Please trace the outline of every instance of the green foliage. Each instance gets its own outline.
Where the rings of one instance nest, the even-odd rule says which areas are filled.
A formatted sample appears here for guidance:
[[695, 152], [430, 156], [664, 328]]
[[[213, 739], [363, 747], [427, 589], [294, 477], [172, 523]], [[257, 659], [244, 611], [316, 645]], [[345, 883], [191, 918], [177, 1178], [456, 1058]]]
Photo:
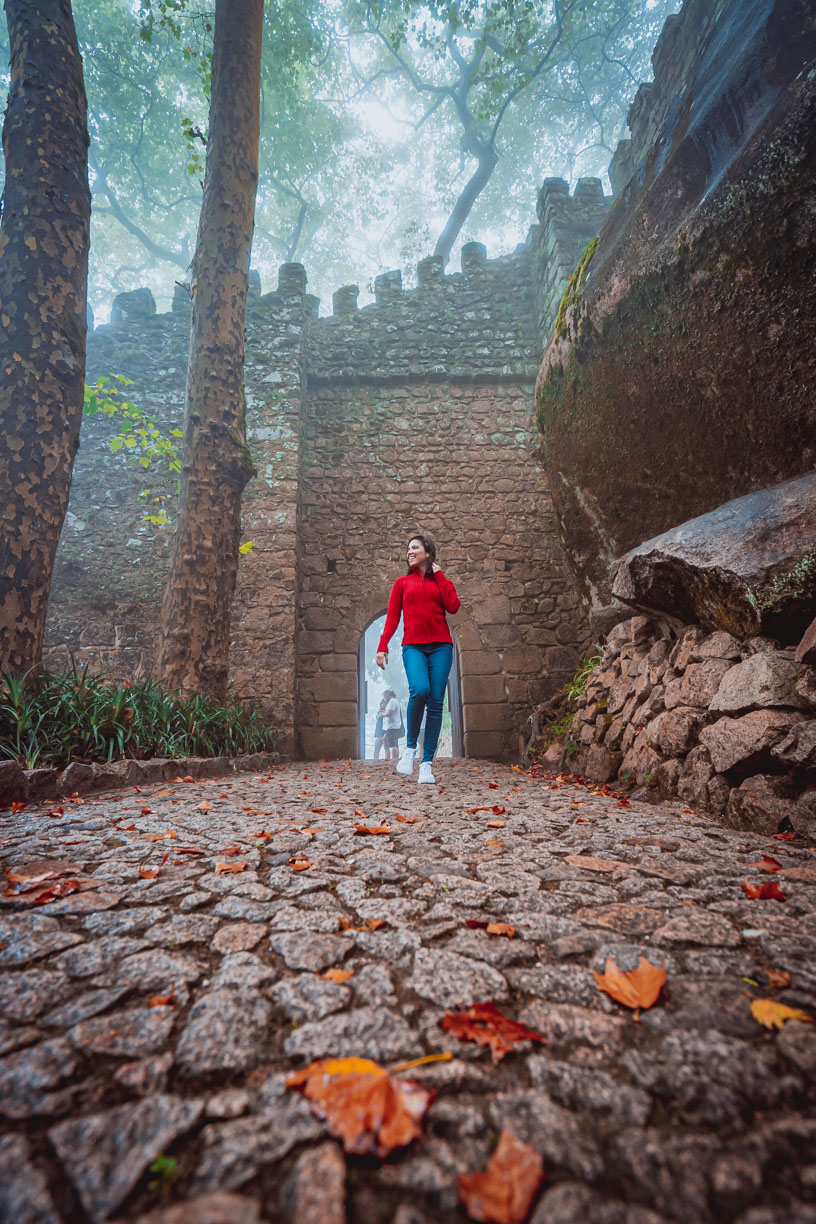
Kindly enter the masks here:
[[109, 444], [111, 454], [124, 449], [132, 464], [147, 468], [154, 462], [159, 462], [169, 473], [181, 473], [181, 460], [177, 439], [183, 438], [182, 432], [175, 428], [163, 432], [155, 418], [132, 402], [123, 398], [123, 390], [134, 382], [121, 374], [99, 377], [93, 386], [86, 386], [83, 412], [85, 416], [101, 415], [117, 421], [119, 430]]
[[178, 1172], [176, 1159], [165, 1155], [157, 1156], [149, 1167], [149, 1172], [157, 1175], [148, 1184], [148, 1190], [152, 1192], [160, 1191], [166, 1192], [171, 1189], [176, 1179]]
[[234, 701], [222, 704], [202, 695], [185, 697], [167, 692], [148, 680], [110, 682], [74, 665], [67, 675], [40, 674], [39, 678], [0, 676], [0, 757], [15, 759], [25, 768], [46, 767], [64, 768], [71, 760], [106, 762], [130, 758], [236, 755], [271, 749], [273, 740], [259, 716]]
[[575, 674], [565, 685], [562, 691], [567, 699], [574, 704], [586, 691], [589, 679], [593, 671], [603, 662], [604, 649], [597, 643], [591, 654], [583, 659], [579, 664]]
[[763, 594], [755, 598], [755, 605], [760, 612], [773, 612], [781, 608], [787, 603], [794, 603], [800, 600], [812, 598], [816, 583], [816, 554], [810, 553], [804, 556], [797, 566], [785, 574], [775, 578]]
[[588, 271], [589, 266], [598, 244], [598, 235], [589, 242], [582, 255], [578, 265], [569, 278], [561, 299], [555, 325], [555, 335], [559, 337], [563, 335], [565, 330], [567, 312], [579, 302]]
[[591, 653], [580, 662], [573, 677], [568, 680], [557, 695], [561, 699], [540, 725], [540, 739], [530, 746], [530, 758], [535, 761], [553, 742], [566, 737], [566, 754], [570, 755], [577, 751], [578, 745], [569, 738], [577, 700], [585, 693], [591, 674], [603, 662], [604, 650], [600, 645], [596, 645]]

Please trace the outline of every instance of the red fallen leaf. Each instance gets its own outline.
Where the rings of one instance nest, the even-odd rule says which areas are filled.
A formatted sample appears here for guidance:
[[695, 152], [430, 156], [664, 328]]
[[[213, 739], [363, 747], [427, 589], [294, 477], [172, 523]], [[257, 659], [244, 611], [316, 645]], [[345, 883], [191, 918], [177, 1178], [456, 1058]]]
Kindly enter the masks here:
[[487, 924], [486, 930], [489, 935], [494, 935], [505, 936], [512, 939], [516, 933], [516, 927], [510, 924], [497, 922]]
[[27, 806], [25, 802], [21, 801], [12, 801], [11, 806], [11, 812], [14, 813], [24, 810]]
[[504, 843], [500, 840], [492, 839], [485, 842], [486, 845], [495, 846], [499, 846], [503, 847]]
[[168, 861], [169, 857], [169, 851], [167, 851], [164, 855], [161, 861], [161, 866], [165, 866], [163, 865]]
[[225, 861], [217, 861], [215, 868], [215, 875], [238, 873], [244, 871], [247, 867], [247, 863], [228, 863]]
[[774, 988], [782, 988], [787, 987], [790, 983], [790, 973], [786, 970], [778, 970], [768, 969], [766, 973], [769, 985]]
[[528, 1029], [523, 1025], [505, 1016], [493, 1002], [476, 1002], [465, 1012], [446, 1013], [442, 1020], [442, 1027], [461, 1040], [474, 1042], [490, 1048], [493, 1061], [497, 1063], [520, 1041], [532, 1040], [544, 1043], [546, 1038]]
[[154, 879], [159, 875], [160, 869], [159, 867], [152, 868], [140, 867], [139, 872], [140, 876], [145, 879]]
[[129, 825], [125, 826], [118, 825], [114, 826], [116, 831], [130, 831], [135, 830], [136, 826], [133, 822]]
[[312, 1104], [313, 1113], [327, 1122], [330, 1132], [340, 1138], [346, 1151], [351, 1153], [384, 1157], [397, 1148], [406, 1146], [421, 1134], [421, 1121], [433, 1097], [432, 1092], [411, 1081], [394, 1079], [384, 1068], [365, 1058], [344, 1058], [315, 1061], [307, 1067], [288, 1076], [285, 1088], [300, 1090]]
[[497, 789], [498, 787], [498, 783], [496, 782], [489, 782], [487, 786], [491, 789]]
[[311, 861], [307, 858], [299, 857], [289, 859], [290, 865], [294, 871], [301, 871], [309, 869], [312, 865]]
[[500, 1134], [498, 1144], [484, 1171], [460, 1174], [458, 1180], [459, 1200], [471, 1219], [496, 1224], [522, 1224], [544, 1179], [545, 1173], [542, 1157], [530, 1146], [523, 1143], [504, 1128]]
[[505, 806], [497, 805], [493, 805], [491, 809], [495, 815], [501, 815], [505, 814], [506, 810]]
[[779, 901], [783, 901], [787, 900], [787, 895], [782, 890], [778, 882], [775, 880], [759, 885], [746, 882], [741, 882], [741, 887], [749, 899], [773, 899]]
[[241, 855], [247, 852], [245, 849], [239, 846], [231, 846], [216, 852], [221, 855], [230, 856]]
[[148, 998], [148, 1006], [152, 1008], [164, 1006], [174, 1006], [175, 1002], [174, 998], [175, 992], [175, 985], [167, 995], [156, 995]]
[[355, 832], [358, 834], [379, 835], [390, 835], [391, 829], [385, 825], [374, 826], [360, 825], [354, 825]]
[[415, 823], [417, 818], [415, 816], [407, 817], [399, 813], [396, 813], [396, 820], [401, 823]]
[[80, 887], [79, 881], [75, 879], [68, 879], [59, 881], [34, 897], [33, 904], [45, 904], [56, 899], [64, 897], [72, 893], [79, 891]]
[[212, 805], [208, 800], [203, 800], [202, 802], [194, 806], [193, 810], [198, 810], [209, 811], [212, 809]]
[[772, 835], [772, 839], [777, 840], [782, 840], [789, 841], [794, 839], [796, 835], [794, 831], [789, 831]]
[[624, 798], [617, 801], [617, 806], [626, 808], [631, 806], [630, 801]]
[[196, 855], [202, 855], [207, 852], [203, 849], [191, 847], [180, 847], [175, 851], [177, 854]]
[[639, 966], [634, 970], [624, 973], [611, 958], [607, 957], [604, 975], [595, 972], [596, 983], [600, 989], [629, 1008], [636, 1009], [648, 1009], [655, 1003], [667, 978], [664, 967], [657, 968], [641, 955]]
[[466, 919], [466, 925], [471, 929], [483, 929], [487, 928], [488, 924], [487, 920]]
[[61, 806], [55, 808], [44, 813], [45, 817], [51, 817], [56, 818], [60, 817], [64, 815], [64, 808]]
[[262, 831], [252, 834], [253, 837], [259, 840], [273, 840], [273, 835], [263, 829]]
[[309, 810], [315, 814], [324, 814], [328, 811], [326, 807], [313, 807]]
[[770, 873], [774, 873], [783, 870], [783, 865], [776, 859], [772, 856], [763, 853], [760, 860], [747, 864], [747, 866], [756, 868]]
[[502, 828], [506, 827], [506, 821], [500, 820], [495, 820], [491, 821], [486, 821], [486, 828]]
[[476, 807], [472, 809], [467, 809], [467, 814], [476, 814], [482, 811], [490, 811], [491, 809], [490, 805], [485, 805], [487, 806]]
[[142, 807], [141, 812], [142, 815], [145, 815], [152, 814], [152, 809], [149, 807]]

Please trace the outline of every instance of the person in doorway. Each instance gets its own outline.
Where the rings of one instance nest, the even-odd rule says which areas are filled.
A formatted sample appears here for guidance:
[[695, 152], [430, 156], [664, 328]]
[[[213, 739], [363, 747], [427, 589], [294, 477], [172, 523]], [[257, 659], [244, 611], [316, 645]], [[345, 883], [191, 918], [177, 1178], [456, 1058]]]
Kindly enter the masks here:
[[407, 744], [397, 765], [397, 773], [412, 775], [417, 751], [417, 742], [423, 715], [426, 710], [425, 735], [418, 777], [418, 783], [435, 783], [432, 764], [441, 728], [445, 692], [453, 658], [453, 644], [445, 614], [455, 614], [461, 605], [455, 587], [436, 562], [436, 547], [430, 536], [421, 533], [410, 537], [407, 550], [408, 572], [394, 583], [389, 601], [386, 619], [376, 658], [378, 666], [384, 669], [388, 661], [388, 644], [402, 617], [403, 621], [402, 656], [409, 687], [409, 699], [407, 713]]
[[[375, 721], [373, 757], [375, 761], [380, 759], [380, 751], [385, 747], [385, 738], [383, 726], [383, 718], [385, 707], [388, 703], [384, 695], [381, 699]], [[388, 759], [388, 755], [385, 751], [385, 759]]]
[[402, 721], [400, 705], [393, 690], [388, 689], [384, 692], [381, 704], [383, 724], [383, 732], [387, 755], [386, 759], [397, 760], [399, 755], [399, 740]]

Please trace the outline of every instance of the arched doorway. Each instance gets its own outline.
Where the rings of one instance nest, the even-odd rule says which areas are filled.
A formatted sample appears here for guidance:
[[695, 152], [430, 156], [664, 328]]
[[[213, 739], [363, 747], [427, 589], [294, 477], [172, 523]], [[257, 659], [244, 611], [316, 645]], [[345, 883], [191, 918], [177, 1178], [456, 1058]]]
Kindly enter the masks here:
[[[384, 625], [386, 613], [382, 612], [370, 621], [360, 636], [358, 651], [358, 756], [362, 759], [373, 759], [374, 725], [381, 695], [388, 687], [396, 693], [405, 719], [408, 699], [408, 687], [401, 661], [402, 625], [399, 626], [389, 645], [389, 664], [383, 673], [376, 665], [376, 649]], [[442, 731], [437, 752], [437, 758], [463, 756], [463, 728], [459, 650], [454, 635], [454, 658], [448, 683], [444, 708]], [[404, 737], [400, 743], [401, 749], [405, 744]]]

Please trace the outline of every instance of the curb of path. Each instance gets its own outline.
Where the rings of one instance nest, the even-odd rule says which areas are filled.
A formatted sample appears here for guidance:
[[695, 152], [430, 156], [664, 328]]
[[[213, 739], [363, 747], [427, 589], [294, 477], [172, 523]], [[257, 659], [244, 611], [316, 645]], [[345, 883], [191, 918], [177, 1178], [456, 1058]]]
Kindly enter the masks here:
[[112, 790], [128, 786], [138, 786], [187, 777], [202, 778], [216, 778], [239, 772], [262, 771], [286, 759], [276, 752], [263, 752], [234, 757], [221, 756], [212, 758], [185, 757], [172, 759], [154, 758], [143, 760], [128, 759], [109, 763], [94, 763], [72, 762], [61, 772], [48, 768], [24, 770], [13, 760], [0, 762], [0, 806], [7, 806], [13, 802], [46, 802], [88, 793]]

